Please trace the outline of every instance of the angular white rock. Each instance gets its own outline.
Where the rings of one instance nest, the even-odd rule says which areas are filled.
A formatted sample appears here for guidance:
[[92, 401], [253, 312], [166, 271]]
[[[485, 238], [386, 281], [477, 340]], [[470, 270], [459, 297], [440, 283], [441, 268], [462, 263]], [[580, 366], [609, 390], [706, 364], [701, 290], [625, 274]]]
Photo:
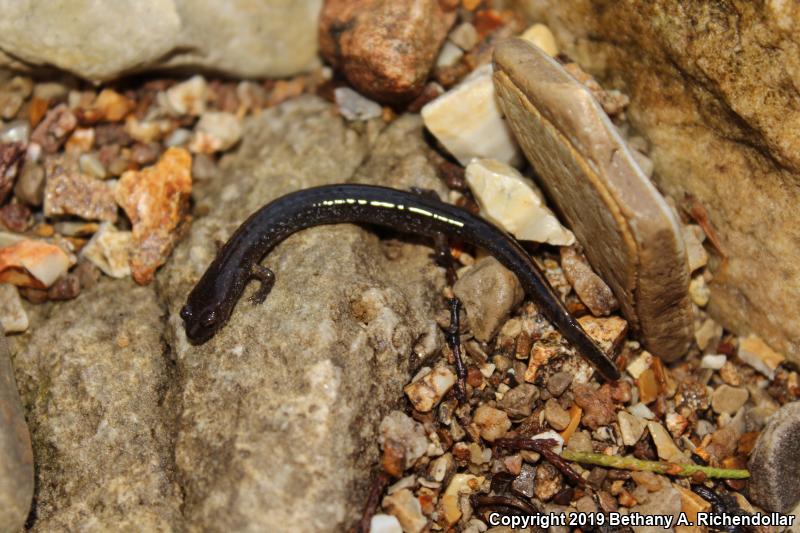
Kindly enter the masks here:
[[658, 457], [664, 460], [680, 464], [689, 462], [684, 454], [675, 444], [672, 438], [665, 428], [657, 422], [651, 421], [646, 424], [657, 449]]
[[453, 43], [446, 40], [440, 51], [436, 61], [436, 67], [441, 68], [450, 67], [460, 60], [464, 54], [463, 50]]
[[484, 481], [485, 477], [480, 477], [469, 474], [458, 473], [454, 475], [442, 498], [442, 505], [445, 519], [450, 525], [455, 523], [462, 517], [462, 512], [459, 506], [459, 496], [462, 494], [470, 494], [479, 488]]
[[640, 402], [636, 404], [629, 407], [628, 411], [635, 416], [640, 418], [645, 419], [651, 420], [655, 418], [655, 414], [643, 403]]
[[114, 278], [124, 278], [131, 274], [129, 262], [130, 253], [132, 246], [132, 233], [128, 231], [119, 231], [111, 223], [102, 223], [100, 229], [84, 247], [80, 253], [107, 275]]
[[382, 113], [382, 107], [377, 103], [363, 96], [357, 92], [347, 87], [339, 87], [334, 90], [334, 95], [340, 114], [350, 121], [365, 121], [374, 118], [380, 117]]
[[493, 159], [475, 159], [466, 167], [466, 179], [481, 209], [482, 215], [521, 240], [527, 240], [561, 246], [574, 244], [575, 238], [572, 232], [562, 226], [554, 214], [544, 204], [540, 194], [532, 183], [511, 166]]
[[426, 127], [459, 162], [465, 166], [474, 158], [493, 158], [515, 166], [522, 162], [521, 154], [518, 147], [497, 103], [492, 76], [491, 65], [476, 70], [460, 84], [423, 107], [421, 113]]
[[23, 307], [17, 288], [10, 284], [2, 283], [0, 286], [0, 319], [3, 329], [6, 333], [22, 332], [28, 329], [29, 323], [28, 317]]
[[651, 366], [653, 359], [652, 354], [645, 350], [644, 350], [634, 359], [627, 365], [626, 370], [634, 379], [638, 379], [641, 374]]

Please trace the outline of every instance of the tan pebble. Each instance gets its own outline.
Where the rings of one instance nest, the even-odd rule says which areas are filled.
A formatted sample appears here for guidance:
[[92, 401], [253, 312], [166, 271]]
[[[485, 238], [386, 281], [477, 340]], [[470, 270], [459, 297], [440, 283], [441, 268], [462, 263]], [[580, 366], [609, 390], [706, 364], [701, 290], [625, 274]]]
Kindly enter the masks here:
[[538, 23], [531, 26], [519, 36], [537, 46], [550, 56], [554, 57], [558, 55], [559, 51], [555, 38], [548, 26]]
[[486, 405], [482, 405], [474, 412], [473, 421], [478, 428], [481, 437], [488, 442], [492, 442], [497, 439], [503, 437], [511, 427], [511, 423], [506, 413], [500, 410]]

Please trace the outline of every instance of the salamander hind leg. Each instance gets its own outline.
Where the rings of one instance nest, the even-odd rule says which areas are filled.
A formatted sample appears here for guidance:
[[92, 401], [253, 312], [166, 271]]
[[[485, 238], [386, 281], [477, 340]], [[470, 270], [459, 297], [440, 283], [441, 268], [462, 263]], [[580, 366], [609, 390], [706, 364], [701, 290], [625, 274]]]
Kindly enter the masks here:
[[256, 293], [255, 293], [250, 297], [250, 301], [254, 304], [259, 304], [263, 303], [273, 287], [276, 279], [275, 273], [268, 268], [258, 264], [254, 264], [251, 270], [250, 279], [256, 280], [260, 282], [260, 286]]

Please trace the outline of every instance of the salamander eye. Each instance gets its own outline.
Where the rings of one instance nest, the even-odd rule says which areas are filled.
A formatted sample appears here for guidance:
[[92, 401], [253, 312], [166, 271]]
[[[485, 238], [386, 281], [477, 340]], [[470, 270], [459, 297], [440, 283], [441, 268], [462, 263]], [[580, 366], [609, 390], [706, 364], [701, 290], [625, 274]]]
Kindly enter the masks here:
[[217, 314], [215, 310], [210, 310], [205, 313], [202, 318], [202, 323], [204, 327], [210, 327], [216, 322], [217, 318]]
[[180, 315], [183, 320], [186, 321], [192, 318], [193, 314], [190, 306], [188, 304], [184, 306], [183, 306], [180, 312]]

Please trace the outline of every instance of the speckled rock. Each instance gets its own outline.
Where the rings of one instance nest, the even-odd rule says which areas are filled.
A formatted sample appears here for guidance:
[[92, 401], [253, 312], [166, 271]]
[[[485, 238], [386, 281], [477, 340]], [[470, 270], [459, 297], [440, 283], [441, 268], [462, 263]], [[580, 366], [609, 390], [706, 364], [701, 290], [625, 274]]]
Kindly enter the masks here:
[[751, 477], [748, 490], [751, 500], [768, 511], [787, 513], [800, 503], [800, 443], [797, 438], [800, 428], [800, 402], [793, 402], [785, 405], [773, 415], [759, 437], [750, 458], [749, 467]]
[[164, 314], [153, 289], [136, 287], [133, 282], [107, 279], [71, 302], [38, 306], [32, 309], [29, 333], [10, 338], [18, 382], [31, 429], [37, 477], [36, 514], [33, 531], [120, 530], [174, 530], [181, 525], [181, 491], [173, 476], [174, 460], [171, 448], [176, 405], [173, 385], [175, 377], [169, 349], [163, 340]]
[[34, 469], [30, 438], [18, 392], [4, 331], [0, 324], [0, 423], [0, 487], [0, 533], [16, 533], [20, 531], [28, 515], [34, 489]]
[[316, 26], [322, 0], [238, 0], [220, 3], [210, 0], [126, 0], [111, 3], [94, 0], [71, 0], [54, 3], [49, 2], [1, 0], [0, 9], [5, 15], [0, 20], [0, 65], [26, 69], [54, 66], [92, 81], [105, 81], [131, 72], [157, 68], [200, 67], [241, 77], [289, 76], [317, 64]]
[[334, 107], [314, 98], [301, 98], [261, 114], [247, 124], [239, 152], [223, 160], [220, 173], [226, 177], [197, 184], [198, 208], [209, 208], [209, 215], [196, 220], [189, 236], [178, 248], [158, 279], [168, 306], [178, 372], [183, 376], [180, 396], [182, 408], [175, 444], [176, 476], [185, 493], [184, 511], [190, 528], [203, 528], [293, 531], [301, 524], [310, 531], [341, 531], [356, 521], [368, 486], [370, 468], [378, 461], [378, 424], [390, 405], [399, 399], [414, 362], [442, 343], [434, 318], [435, 297], [443, 283], [443, 272], [429, 259], [430, 249], [416, 244], [380, 241], [372, 231], [352, 224], [313, 228], [290, 237], [263, 261], [278, 275], [276, 285], [262, 306], [252, 306], [243, 297], [225, 328], [207, 344], [195, 348], [185, 342], [178, 312], [191, 286], [215, 255], [215, 241], [225, 240], [242, 220], [267, 201], [296, 189], [356, 179], [404, 188], [415, 185], [436, 189], [436, 171], [425, 160], [420, 117], [402, 117], [373, 141], [369, 163], [361, 168], [370, 138], [349, 129]]
[[680, 208], [705, 210], [727, 256], [725, 263], [713, 252], [710, 265], [715, 277], [711, 283], [710, 314], [742, 336], [755, 331], [774, 348], [796, 363], [800, 362], [800, 318], [795, 310], [800, 295], [800, 250], [795, 244], [800, 236], [800, 224], [794, 208], [800, 201], [800, 108], [797, 104], [798, 73], [800, 69], [800, 6], [795, 2], [750, 3], [734, 1], [677, 3], [666, 0], [609, 3], [600, 11], [592, 0], [518, 0], [514, 3], [526, 7], [532, 19], [549, 24], [562, 50], [610, 86], [622, 89], [631, 99], [626, 113], [633, 127], [649, 141], [655, 171], [653, 178], [661, 190], [675, 198]]
[[540, 183], [584, 247], [586, 255], [598, 274], [613, 290], [627, 319], [650, 351], [670, 362], [685, 354], [692, 339], [692, 311], [688, 291], [689, 276], [684, 245], [677, 221], [660, 193], [638, 167], [625, 142], [591, 93], [547, 54], [523, 39], [508, 39], [497, 45], [494, 55], [494, 82], [503, 110], [520, 146], [540, 178]]

